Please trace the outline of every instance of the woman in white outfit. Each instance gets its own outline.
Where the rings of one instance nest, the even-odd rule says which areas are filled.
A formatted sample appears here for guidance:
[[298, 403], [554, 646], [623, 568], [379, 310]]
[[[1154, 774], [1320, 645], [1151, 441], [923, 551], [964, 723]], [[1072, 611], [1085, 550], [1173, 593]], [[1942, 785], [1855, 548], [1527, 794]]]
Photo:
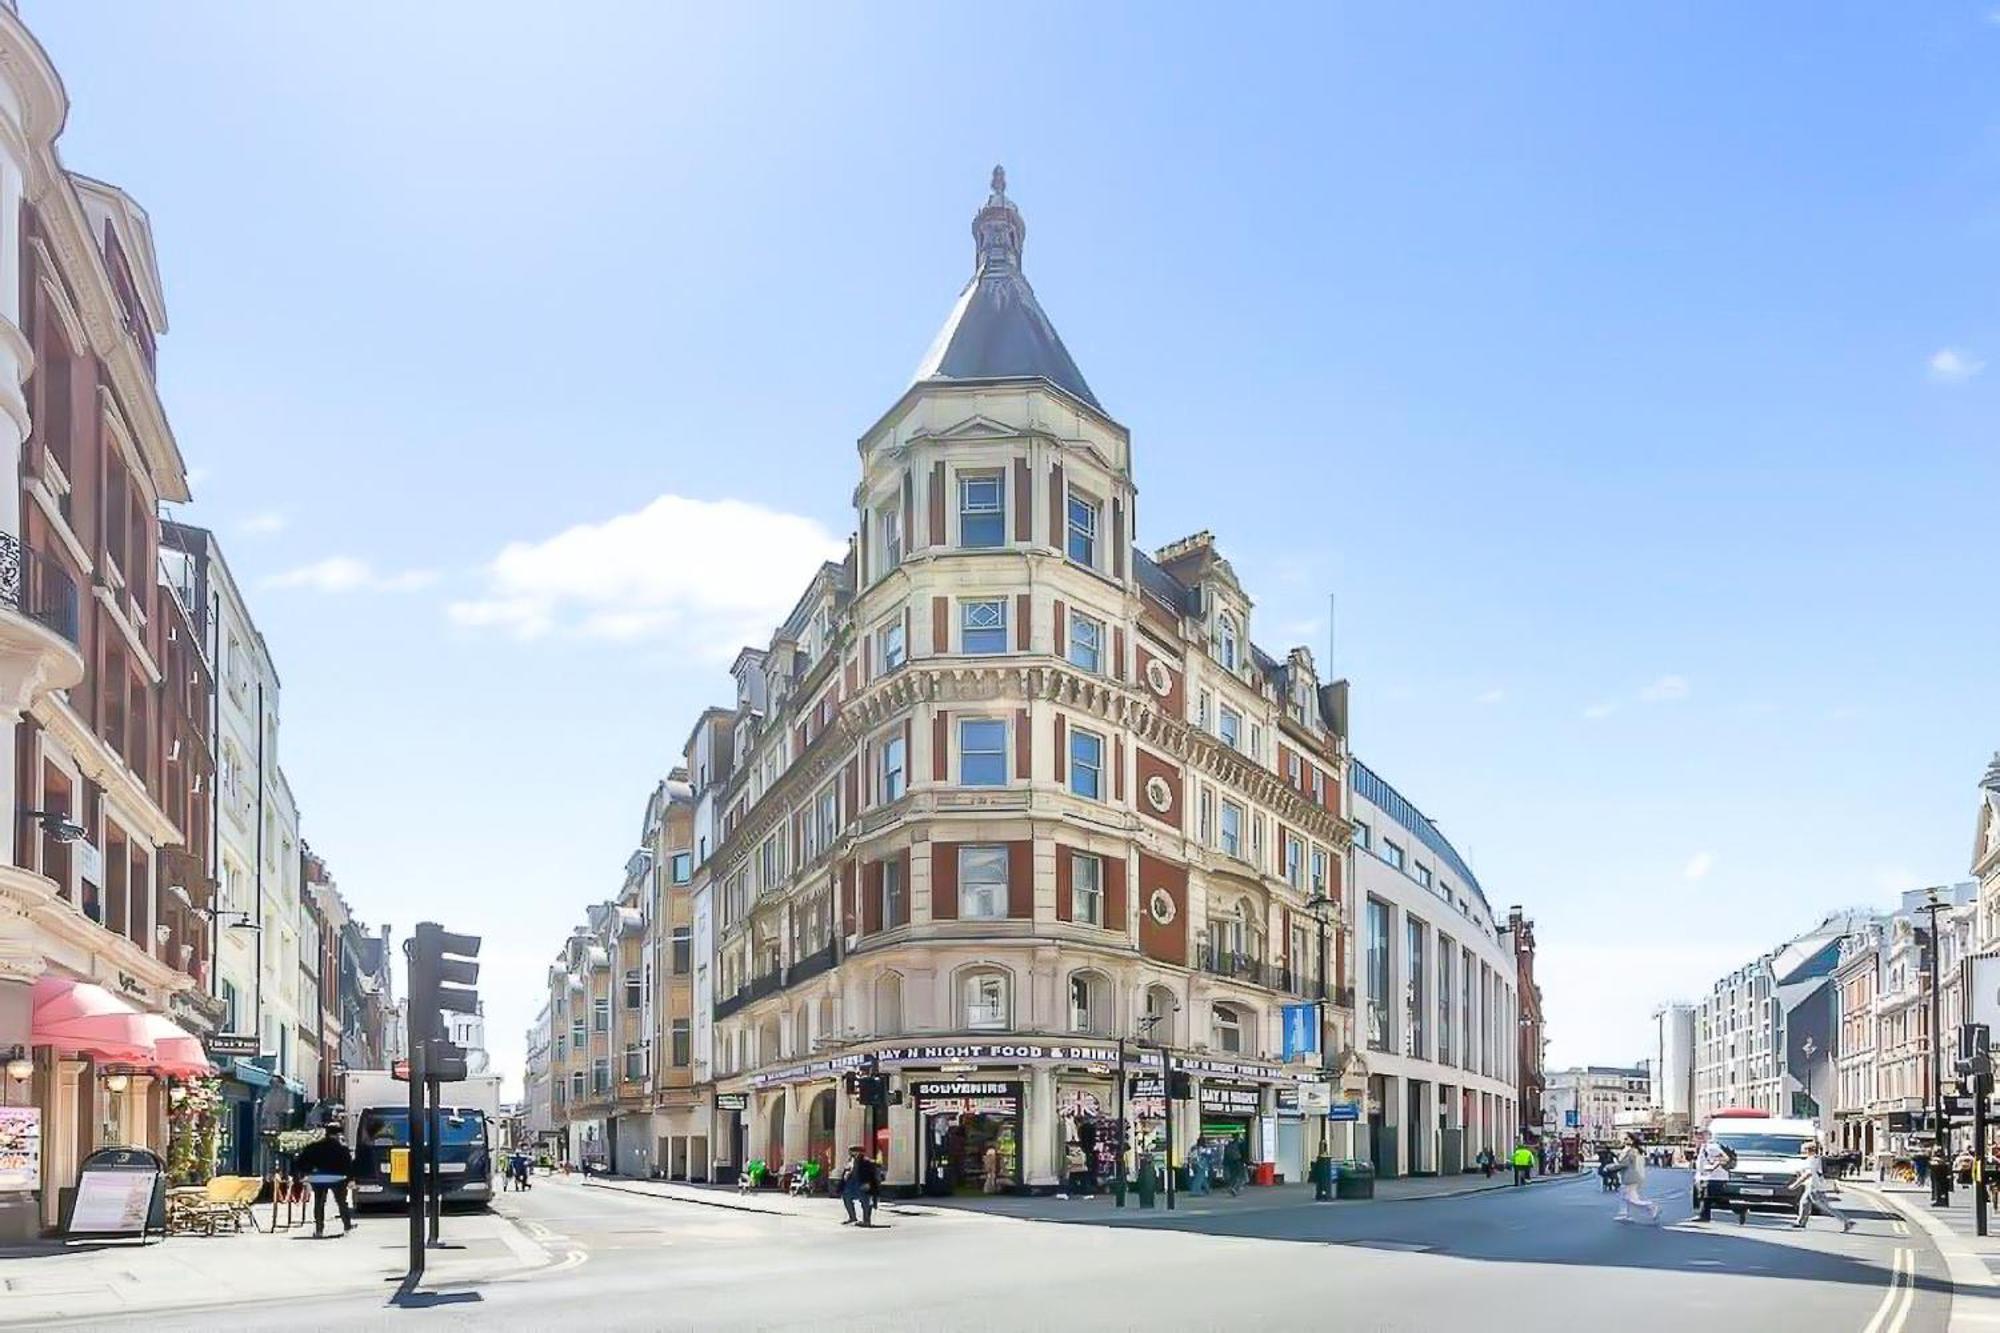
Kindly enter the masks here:
[[1614, 1216], [1614, 1220], [1631, 1220], [1630, 1207], [1635, 1206], [1646, 1209], [1651, 1220], [1657, 1222], [1660, 1216], [1659, 1206], [1644, 1197], [1642, 1192], [1645, 1181], [1644, 1155], [1636, 1135], [1628, 1135], [1619, 1159], [1621, 1198], [1619, 1210]]

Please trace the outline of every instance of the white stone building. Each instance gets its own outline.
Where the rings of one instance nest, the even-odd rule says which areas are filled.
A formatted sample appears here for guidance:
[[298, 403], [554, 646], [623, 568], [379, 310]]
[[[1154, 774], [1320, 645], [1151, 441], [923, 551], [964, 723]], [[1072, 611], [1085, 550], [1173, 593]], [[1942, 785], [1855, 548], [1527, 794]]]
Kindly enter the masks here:
[[[1650, 1070], [1644, 1065], [1631, 1067], [1587, 1066], [1548, 1072], [1545, 1104], [1559, 1109], [1553, 1127], [1559, 1132], [1577, 1131], [1585, 1142], [1610, 1142], [1620, 1137], [1625, 1131], [1621, 1116], [1645, 1115], [1650, 1121], [1653, 1104]], [[1575, 1124], [1570, 1123], [1569, 1112], [1574, 1112]]]
[[1358, 759], [1349, 761], [1349, 808], [1357, 921], [1356, 953], [1358, 1040], [1369, 1075], [1368, 1121], [1377, 1171], [1385, 1175], [1447, 1173], [1463, 1169], [1485, 1148], [1502, 1158], [1519, 1137], [1517, 1020], [1519, 1015], [1514, 956], [1472, 870], [1432, 821]]
[[1653, 1053], [1649, 1063], [1651, 1103], [1658, 1124], [1668, 1137], [1678, 1139], [1685, 1137], [1691, 1127], [1693, 1100], [1693, 1075], [1695, 1007], [1685, 1003], [1669, 1003], [1656, 1011]]

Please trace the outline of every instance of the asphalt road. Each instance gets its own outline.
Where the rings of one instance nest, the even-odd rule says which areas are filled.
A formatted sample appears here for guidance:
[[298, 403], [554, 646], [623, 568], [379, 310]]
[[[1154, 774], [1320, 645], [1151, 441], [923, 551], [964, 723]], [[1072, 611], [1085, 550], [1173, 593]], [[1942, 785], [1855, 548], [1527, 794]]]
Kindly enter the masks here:
[[1944, 1333], [1950, 1300], [1942, 1261], [1923, 1234], [1852, 1199], [1859, 1227], [1849, 1236], [1822, 1219], [1801, 1233], [1774, 1216], [1704, 1225], [1687, 1220], [1685, 1172], [1654, 1171], [1647, 1193], [1667, 1210], [1663, 1225], [1611, 1221], [1614, 1200], [1588, 1180], [1451, 1199], [1281, 1208], [1227, 1216], [1191, 1213], [1124, 1227], [1025, 1221], [918, 1207], [884, 1214], [876, 1231], [838, 1226], [839, 1205], [828, 1202], [824, 1219], [761, 1216], [552, 1181], [499, 1206], [552, 1255], [551, 1265], [510, 1280], [430, 1293], [423, 1308], [389, 1308], [378, 1295], [336, 1297], [90, 1325], [160, 1329], [457, 1327], [462, 1328], [748, 1329], [1301, 1328], [1547, 1330], [1607, 1326], [1617, 1332], [1807, 1328], [1865, 1333]]

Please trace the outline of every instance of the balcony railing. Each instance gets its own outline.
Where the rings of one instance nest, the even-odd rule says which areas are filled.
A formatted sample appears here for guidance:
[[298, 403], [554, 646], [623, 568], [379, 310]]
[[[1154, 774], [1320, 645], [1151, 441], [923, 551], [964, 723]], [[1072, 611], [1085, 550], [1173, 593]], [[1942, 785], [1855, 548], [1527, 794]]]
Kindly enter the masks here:
[[838, 960], [836, 943], [831, 941], [826, 946], [797, 960], [785, 974], [785, 983], [787, 987], [798, 984], [831, 970]]
[[38, 622], [74, 645], [79, 637], [79, 604], [76, 584], [61, 567], [25, 545], [12, 534], [0, 533], [0, 604]]

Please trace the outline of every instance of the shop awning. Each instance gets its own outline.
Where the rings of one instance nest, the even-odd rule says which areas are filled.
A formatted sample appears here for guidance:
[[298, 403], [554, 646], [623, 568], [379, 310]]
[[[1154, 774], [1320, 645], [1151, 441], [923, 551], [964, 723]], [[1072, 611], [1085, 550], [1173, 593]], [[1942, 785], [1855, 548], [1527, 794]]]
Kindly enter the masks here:
[[268, 1087], [272, 1080], [272, 1074], [247, 1059], [237, 1058], [232, 1060], [226, 1072], [238, 1081], [250, 1086], [261, 1087]]
[[151, 1063], [157, 1053], [143, 1012], [101, 986], [49, 973], [35, 980], [32, 992], [31, 1043], [48, 1046], [64, 1054], [85, 1055], [108, 1061]]
[[52, 974], [36, 979], [32, 995], [31, 1041], [69, 1055], [86, 1055], [103, 1061], [129, 1064], [164, 1076], [193, 1077], [213, 1072], [198, 1039], [165, 1015], [143, 1011], [102, 986]]
[[143, 1015], [157, 1054], [151, 1066], [158, 1073], [181, 1078], [207, 1077], [215, 1072], [199, 1040], [172, 1020], [162, 1015], [151, 1013]]

